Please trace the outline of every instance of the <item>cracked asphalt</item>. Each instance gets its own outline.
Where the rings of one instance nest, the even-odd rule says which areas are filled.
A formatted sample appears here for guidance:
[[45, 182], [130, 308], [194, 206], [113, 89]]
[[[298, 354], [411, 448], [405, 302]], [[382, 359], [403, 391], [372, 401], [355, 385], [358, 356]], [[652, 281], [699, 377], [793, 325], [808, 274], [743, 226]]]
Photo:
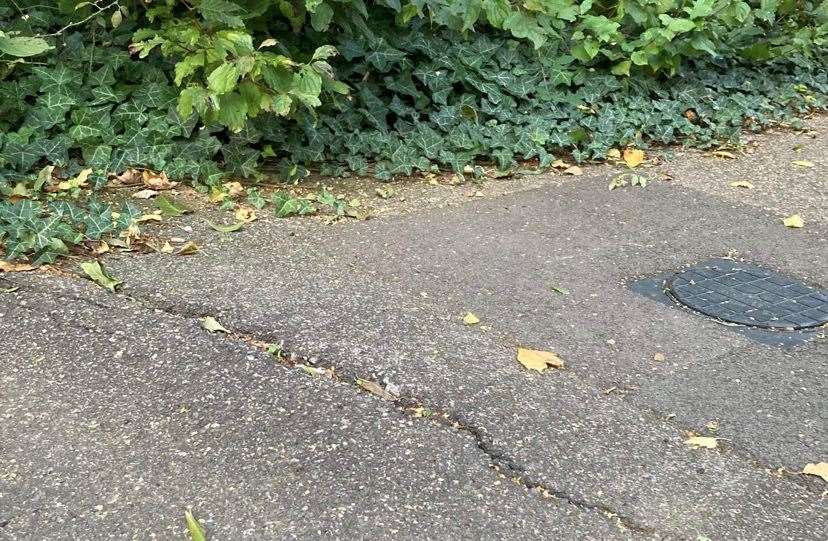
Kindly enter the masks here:
[[[331, 226], [308, 220], [263, 219], [232, 235], [215, 234], [197, 215], [184, 218], [204, 251], [194, 256], [107, 256], [106, 265], [126, 284], [115, 296], [75, 276], [38, 273], [0, 275], [0, 302], [0, 538], [168, 538], [184, 536], [183, 510], [191, 508], [213, 539], [298, 538], [824, 539], [826, 483], [799, 473], [808, 462], [825, 462], [827, 348], [823, 330], [810, 333], [796, 346], [777, 346], [668, 303], [641, 295], [630, 284], [698, 262], [729, 255], [826, 287], [826, 252], [828, 118], [813, 119], [815, 134], [779, 133], [760, 136], [748, 156], [728, 161], [690, 153], [646, 171], [654, 177], [646, 188], [605, 189], [613, 172], [602, 166], [570, 180], [536, 178], [524, 189], [468, 200], [462, 204]], [[556, 351], [566, 362], [565, 370], [527, 373], [514, 359], [517, 346]], [[353, 379], [377, 380], [402, 396], [396, 403], [363, 392]], [[719, 437], [718, 449], [693, 449], [683, 442], [689, 433]], [[211, 336], [197, 322], [205, 314], [216, 317], [232, 334]], [[807, 227], [796, 230], [782, 227], [781, 216], [800, 211]], [[282, 343], [287, 357], [281, 362], [265, 353], [260, 343]], [[300, 366], [332, 367], [339, 377], [326, 378]], [[732, 180], [751, 180], [756, 190], [730, 189]], [[482, 322], [469, 328], [460, 319], [471, 310]], [[815, 168], [792, 168], [791, 160], [813, 160]]]

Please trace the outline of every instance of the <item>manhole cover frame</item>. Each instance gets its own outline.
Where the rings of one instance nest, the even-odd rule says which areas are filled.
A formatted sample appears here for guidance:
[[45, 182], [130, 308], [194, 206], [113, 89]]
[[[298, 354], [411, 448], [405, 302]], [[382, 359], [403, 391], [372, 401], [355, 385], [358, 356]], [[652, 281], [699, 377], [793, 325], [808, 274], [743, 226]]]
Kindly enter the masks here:
[[[750, 327], [770, 331], [800, 331], [818, 329], [828, 322], [828, 291], [770, 269], [746, 262], [724, 259], [713, 259], [672, 272], [665, 277], [663, 289], [665, 294], [681, 307], [729, 325]], [[735, 306], [742, 306], [748, 310], [730, 310]], [[804, 300], [811, 305], [799, 306]], [[737, 291], [736, 286], [748, 291]], [[701, 279], [693, 281], [693, 275]], [[688, 294], [690, 287], [696, 290]], [[703, 302], [694, 302], [697, 298]], [[731, 282], [725, 285], [722, 281]], [[792, 304], [797, 310], [791, 309]]]

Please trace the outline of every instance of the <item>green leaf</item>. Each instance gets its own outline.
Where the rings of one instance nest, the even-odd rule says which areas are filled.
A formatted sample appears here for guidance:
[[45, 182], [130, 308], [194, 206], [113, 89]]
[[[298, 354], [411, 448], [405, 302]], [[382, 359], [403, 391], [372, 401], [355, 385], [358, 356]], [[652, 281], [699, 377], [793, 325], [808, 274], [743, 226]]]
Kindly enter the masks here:
[[626, 60], [620, 62], [616, 64], [611, 68], [611, 72], [615, 75], [620, 75], [628, 76], [630, 75], [631, 61]]
[[115, 292], [116, 287], [124, 282], [114, 277], [96, 260], [95, 260], [85, 262], [80, 265], [82, 271], [87, 277], [99, 285], [113, 292]]
[[243, 228], [245, 222], [237, 222], [233, 224], [227, 225], [216, 224], [208, 220], [207, 222], [209, 226], [216, 231], [223, 233], [229, 233], [237, 231]]
[[52, 48], [43, 38], [19, 36], [9, 36], [0, 31], [0, 53], [4, 53], [16, 57], [28, 57], [38, 55]]
[[202, 0], [196, 7], [197, 11], [208, 21], [214, 23], [219, 23], [238, 28], [244, 27], [244, 22], [240, 16], [244, 11], [239, 5], [229, 1], [223, 0]]
[[161, 212], [163, 216], [170, 217], [178, 217], [190, 212], [192, 211], [184, 206], [162, 195], [156, 198], [155, 201], [157, 207]]
[[[224, 62], [211, 72], [207, 78], [209, 90], [218, 95], [226, 94], [236, 88], [239, 76], [239, 72], [236, 65]], [[189, 116], [188, 114], [184, 114], [180, 109], [182, 116]]]

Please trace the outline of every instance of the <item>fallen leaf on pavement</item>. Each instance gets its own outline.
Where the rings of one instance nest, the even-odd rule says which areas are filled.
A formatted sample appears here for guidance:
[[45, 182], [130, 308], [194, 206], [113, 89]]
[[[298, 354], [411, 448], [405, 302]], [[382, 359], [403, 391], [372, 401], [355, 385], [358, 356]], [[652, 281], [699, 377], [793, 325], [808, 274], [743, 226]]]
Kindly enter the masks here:
[[185, 513], [185, 519], [188, 531], [191, 541], [206, 541], [206, 533], [203, 527], [197, 519], [193, 515], [191, 511], [189, 509]]
[[243, 227], [244, 223], [240, 222], [228, 225], [216, 224], [212, 222], [208, 221], [208, 225], [213, 229], [219, 232], [223, 233], [227, 233], [234, 232], [239, 230]]
[[633, 149], [629, 148], [624, 150], [623, 155], [623, 160], [630, 168], [634, 168], [641, 164], [645, 159], [645, 154], [642, 150], [638, 149]]
[[653, 359], [654, 361], [658, 362], [662, 362], [666, 360], [666, 356], [662, 353], [658, 352], [654, 354]]
[[799, 214], [795, 214], [790, 216], [783, 219], [783, 223], [786, 227], [793, 228], [800, 228], [804, 227], [804, 221]]
[[100, 241], [98, 245], [93, 251], [94, 254], [99, 255], [106, 253], [110, 251], [110, 247], [108, 243], [104, 241]]
[[164, 220], [160, 214], [156, 214], [145, 214], [141, 216], [134, 221], [137, 223], [143, 223], [151, 221], [161, 222]]
[[81, 269], [87, 277], [99, 285], [113, 292], [115, 292], [116, 287], [124, 282], [114, 277], [96, 260], [95, 260], [85, 262], [80, 265]]
[[255, 211], [251, 208], [247, 207], [240, 207], [235, 211], [234, 216], [236, 220], [245, 223], [249, 223], [254, 221], [258, 218]]
[[229, 182], [222, 184], [227, 190], [229, 197], [233, 197], [242, 193], [244, 189], [240, 182], [235, 181], [233, 182]]
[[747, 181], [736, 181], [729, 183], [729, 186], [735, 188], [739, 188], [752, 189], [755, 187], [754, 186], [751, 182]]
[[824, 481], [828, 482], [828, 463], [824, 462], [818, 463], [810, 463], [806, 465], [802, 472], [804, 474], [810, 475], [817, 476], [821, 477]]
[[138, 199], [149, 199], [157, 196], [159, 192], [155, 190], [149, 189], [143, 189], [133, 194], [132, 197]]
[[570, 167], [569, 167], [562, 172], [565, 174], [567, 174], [575, 176], [579, 176], [583, 174], [583, 170], [578, 166], [574, 165]]
[[718, 157], [731, 159], [735, 159], [736, 157], [733, 153], [726, 151], [721, 150], [717, 150], [712, 153], [713, 155]]
[[17, 291], [21, 288], [18, 286], [12, 286], [14, 287], [6, 288], [0, 288], [0, 293], [12, 293]]
[[791, 162], [794, 166], [801, 167], [814, 167], [815, 165], [814, 163], [808, 160], [796, 160]]
[[369, 392], [385, 400], [393, 401], [397, 400], [397, 397], [390, 393], [378, 383], [373, 381], [358, 378], [356, 381], [357, 385]]
[[34, 266], [26, 264], [9, 262], [4, 260], [0, 260], [0, 272], [6, 272], [10, 273], [17, 272], [25, 272], [32, 271], [36, 269]]
[[148, 170], [144, 170], [142, 174], [142, 182], [147, 188], [155, 190], [164, 190], [172, 188], [173, 184], [169, 180], [165, 172], [158, 173]]
[[623, 187], [627, 185], [628, 183], [627, 179], [626, 179], [625, 175], [619, 175], [612, 179], [608, 186], [609, 190], [611, 191], [617, 188]]
[[711, 437], [698, 436], [694, 436], [689, 438], [684, 441], [685, 444], [690, 445], [696, 447], [705, 447], [703, 448], [713, 449], [717, 447], [717, 438]]
[[542, 372], [549, 368], [564, 368], [564, 361], [553, 352], [534, 350], [522, 348], [518, 348], [517, 359], [526, 369]]
[[468, 312], [463, 318], [464, 325], [465, 324], [469, 326], [477, 324], [481, 321], [480, 320], [474, 313]]
[[[176, 254], [179, 255], [191, 255], [196, 253], [200, 250], [196, 243], [189, 241], [179, 248]], [[162, 249], [163, 252], [163, 246]]]
[[192, 211], [184, 206], [164, 196], [161, 196], [156, 199], [156, 205], [163, 215], [167, 217], [177, 217]]
[[174, 252], [174, 249], [170, 242], [166, 241], [165, 242], [159, 250], [161, 253], [170, 254]]
[[550, 286], [551, 291], [562, 295], [567, 295], [570, 293], [567, 289], [555, 286]]
[[225, 333], [229, 333], [229, 331], [219, 323], [216, 319], [211, 316], [206, 316], [200, 320], [202, 327], [206, 330], [211, 333], [220, 332]]
[[571, 165], [563, 161], [564, 160], [556, 159], [551, 165], [551, 167], [555, 168], [564, 169], [571, 167]]

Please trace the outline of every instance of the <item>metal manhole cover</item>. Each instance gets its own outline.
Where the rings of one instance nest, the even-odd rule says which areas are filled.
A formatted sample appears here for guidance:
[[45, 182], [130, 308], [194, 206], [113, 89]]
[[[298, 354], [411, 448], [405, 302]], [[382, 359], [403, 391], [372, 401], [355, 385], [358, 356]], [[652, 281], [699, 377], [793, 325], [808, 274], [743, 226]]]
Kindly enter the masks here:
[[718, 260], [696, 266], [677, 273], [667, 280], [668, 292], [679, 302], [694, 310], [719, 320], [757, 327], [775, 329], [803, 329], [819, 326], [828, 322], [828, 290], [820, 290], [775, 272], [748, 264], [732, 261]]

